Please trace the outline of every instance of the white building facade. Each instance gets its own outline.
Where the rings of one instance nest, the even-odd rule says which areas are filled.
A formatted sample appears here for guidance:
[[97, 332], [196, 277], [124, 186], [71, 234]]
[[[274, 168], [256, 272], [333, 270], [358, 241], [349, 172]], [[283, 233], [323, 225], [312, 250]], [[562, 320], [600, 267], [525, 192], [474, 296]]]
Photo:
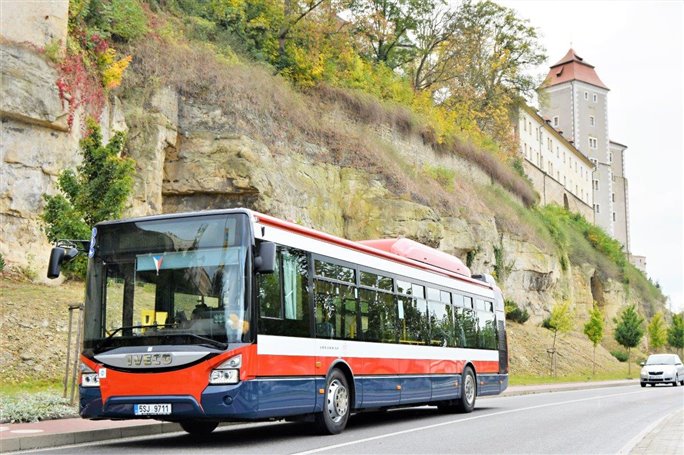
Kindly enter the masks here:
[[591, 160], [569, 142], [563, 135], [531, 108], [525, 106], [518, 111], [517, 133], [520, 143], [520, 151], [524, 159], [524, 167], [526, 173], [539, 193], [543, 205], [555, 203], [571, 211], [579, 213], [593, 222], [593, 203], [592, 177], [594, 165]]

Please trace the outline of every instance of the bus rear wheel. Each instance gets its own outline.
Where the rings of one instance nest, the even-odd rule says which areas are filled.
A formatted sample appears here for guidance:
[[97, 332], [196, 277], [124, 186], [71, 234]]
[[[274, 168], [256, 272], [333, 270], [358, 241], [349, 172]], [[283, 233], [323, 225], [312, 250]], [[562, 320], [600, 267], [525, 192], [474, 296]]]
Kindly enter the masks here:
[[329, 376], [326, 384], [323, 408], [323, 412], [315, 415], [316, 428], [318, 433], [327, 435], [332, 434], [338, 434], [342, 432], [346, 426], [350, 412], [350, 396], [349, 387], [345, 376], [339, 369], [334, 369]]
[[179, 423], [183, 430], [192, 435], [200, 436], [204, 436], [209, 434], [218, 426], [218, 422], [213, 421], [191, 420], [184, 421], [180, 421]]
[[469, 413], [473, 411], [477, 393], [477, 384], [474, 373], [471, 367], [466, 367], [463, 372], [461, 387], [461, 395], [456, 404], [457, 408], [460, 412]]
[[461, 385], [461, 393], [458, 399], [438, 404], [438, 410], [443, 413], [469, 413], [474, 409], [477, 387], [476, 381], [473, 371], [470, 367], [466, 367], [463, 371]]

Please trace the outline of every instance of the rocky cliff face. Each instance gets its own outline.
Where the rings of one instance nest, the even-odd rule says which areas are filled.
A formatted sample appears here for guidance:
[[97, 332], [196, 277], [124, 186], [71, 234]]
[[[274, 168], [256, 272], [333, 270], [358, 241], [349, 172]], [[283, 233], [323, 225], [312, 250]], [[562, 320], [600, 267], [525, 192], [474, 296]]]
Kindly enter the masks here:
[[[367, 170], [333, 164], [318, 158], [327, 152], [317, 143], [290, 149], [287, 143], [274, 147], [254, 137], [253, 131], [242, 129], [219, 107], [185, 98], [169, 88], [161, 88], [143, 104], [124, 99], [122, 103], [113, 98], [101, 119], [105, 138], [114, 130], [130, 128], [128, 152], [138, 163], [134, 194], [126, 214], [131, 216], [169, 212], [245, 206], [347, 238], [360, 239], [405, 236], [463, 258], [470, 257], [473, 271], [491, 273], [499, 260], [499, 281], [507, 296], [530, 310], [535, 320], [540, 321], [557, 300], [572, 299], [583, 316], [594, 300], [602, 301], [610, 317], [627, 301], [620, 283], [591, 283], [596, 270], [587, 265], [572, 265], [564, 270], [552, 246], [501, 222], [500, 212], [506, 209], [480, 196], [479, 192], [497, 185], [478, 167], [458, 157], [440, 155], [416, 137], [408, 137], [385, 127], [376, 127], [370, 132], [397, 154], [392, 159], [402, 163], [409, 179], [425, 178], [420, 170], [428, 166], [449, 170], [455, 177], [454, 199], [458, 207], [438, 208], [411, 194], [396, 194], [382, 177]], [[56, 178], [60, 171], [78, 164], [79, 116], [70, 132], [65, 126], [66, 113], [56, 88], [57, 73], [38, 52], [4, 43], [0, 49], [4, 61], [1, 110], [2, 120], [0, 211], [2, 218], [0, 251], [8, 264], [21, 266], [42, 276], [49, 249], [38, 219], [43, 207], [42, 193], [54, 194]], [[495, 258], [495, 247], [506, 254]]]
[[[0, 41], [0, 58], [3, 63], [0, 67], [0, 138], [0, 163], [0, 252], [9, 266], [19, 267], [28, 275], [36, 279], [44, 279], [44, 272], [51, 249], [41, 227], [39, 216], [43, 208], [42, 194], [55, 194], [57, 177], [63, 169], [76, 167], [80, 159], [78, 149], [81, 136], [82, 115], [78, 111], [70, 130], [67, 124], [67, 110], [57, 88], [58, 72], [39, 51], [29, 46]], [[115, 130], [125, 130], [126, 126], [118, 100], [111, 98], [102, 116], [103, 137], [107, 140]]]

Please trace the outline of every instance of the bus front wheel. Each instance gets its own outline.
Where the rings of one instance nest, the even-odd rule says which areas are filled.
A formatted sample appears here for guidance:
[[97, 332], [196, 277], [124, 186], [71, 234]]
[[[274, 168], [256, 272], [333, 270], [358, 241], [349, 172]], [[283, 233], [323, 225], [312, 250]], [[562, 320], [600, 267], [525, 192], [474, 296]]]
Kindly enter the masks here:
[[191, 420], [187, 420], [185, 421], [180, 421], [179, 423], [183, 430], [192, 435], [201, 436], [208, 435], [218, 426], [218, 422], [213, 421]]
[[339, 369], [334, 369], [327, 379], [323, 407], [323, 412], [315, 415], [315, 423], [319, 434], [338, 434], [342, 432], [346, 426], [350, 412], [350, 396], [349, 387], [345, 376]]

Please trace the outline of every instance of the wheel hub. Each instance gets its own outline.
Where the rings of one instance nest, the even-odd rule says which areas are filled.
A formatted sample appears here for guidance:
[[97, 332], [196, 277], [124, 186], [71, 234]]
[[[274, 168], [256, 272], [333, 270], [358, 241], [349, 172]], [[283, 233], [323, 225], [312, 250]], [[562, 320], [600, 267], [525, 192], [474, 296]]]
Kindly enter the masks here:
[[348, 393], [346, 388], [339, 380], [335, 379], [329, 384], [327, 396], [327, 411], [332, 421], [336, 423], [340, 421], [346, 414], [348, 410]]

